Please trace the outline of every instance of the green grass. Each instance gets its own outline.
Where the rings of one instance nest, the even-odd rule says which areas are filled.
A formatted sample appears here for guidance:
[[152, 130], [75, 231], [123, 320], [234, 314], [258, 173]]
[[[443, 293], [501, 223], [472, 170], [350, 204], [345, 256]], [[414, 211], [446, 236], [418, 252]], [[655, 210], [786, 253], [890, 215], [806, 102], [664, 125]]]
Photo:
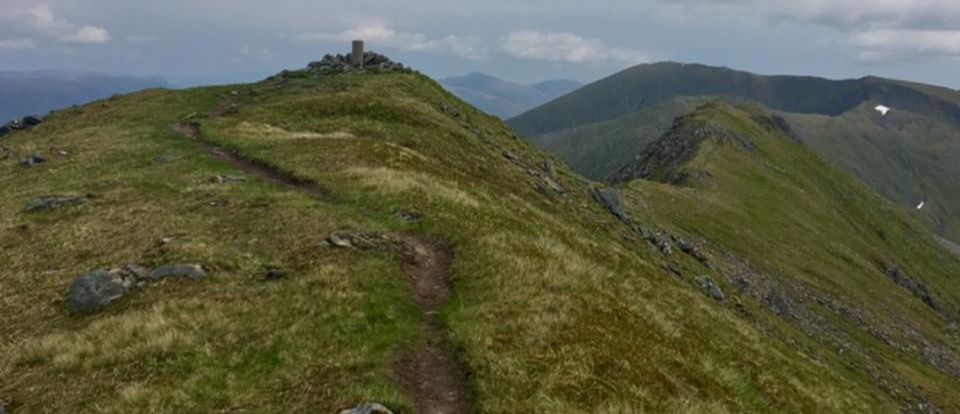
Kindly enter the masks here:
[[[1, 163], [0, 260], [8, 271], [1, 273], [0, 400], [23, 412], [209, 412], [245, 409], [254, 412], [327, 412], [363, 401], [381, 401], [401, 411], [411, 410], [411, 399], [391, 380], [394, 357], [420, 340], [417, 309], [398, 262], [389, 252], [333, 250], [320, 246], [328, 233], [344, 229], [441, 235], [454, 245], [454, 298], [441, 314], [456, 348], [469, 370], [476, 406], [481, 412], [894, 412], [898, 404], [866, 377], [792, 326], [743, 297], [758, 319], [741, 318], [731, 304], [714, 303], [693, 280], [679, 280], [662, 268], [670, 263], [690, 272], [707, 272], [693, 260], [677, 256], [665, 258], [644, 243], [624, 239], [630, 231], [591, 200], [587, 182], [558, 163], [566, 197], [544, 196], [535, 188], [542, 163], [553, 158], [532, 148], [497, 120], [472, 109], [420, 74], [352, 74], [180, 91], [147, 91], [55, 114], [42, 126], [4, 140], [21, 155], [36, 149], [52, 156], [50, 163], [27, 171], [10, 160]], [[128, 297], [99, 314], [80, 318], [68, 313], [62, 298], [71, 281], [86, 271], [127, 263], [204, 263], [212, 276], [199, 282], [165, 282]], [[254, 180], [219, 185], [209, 180], [218, 174], [241, 175], [175, 134], [169, 126], [190, 116], [202, 123], [203, 138], [319, 183], [331, 191], [328, 198], [320, 201]], [[657, 227], [688, 229], [713, 214], [726, 218], [735, 204], [698, 212], [672, 209], [668, 203], [708, 203], [710, 198], [690, 198], [678, 189], [643, 185], [627, 194], [631, 206], [647, 205]], [[951, 291], [945, 280], [929, 274], [953, 263], [930, 252], [907, 218], [888, 227], [894, 240], [917, 243], [916, 254], [902, 259], [940, 292]], [[92, 194], [86, 206], [40, 214], [22, 214], [23, 204], [40, 194]], [[240, 106], [236, 115], [206, 116], [226, 95]], [[280, 266], [291, 275], [271, 283], [260, 280], [266, 266]], [[907, 360], [918, 380], [943, 385], [942, 378]], [[407, 224], [394, 217], [399, 210], [423, 213], [421, 222]], [[505, 150], [520, 156], [523, 166], [516, 166], [502, 155]], [[176, 235], [170, 246], [160, 246], [159, 238]], [[208, 202], [227, 199], [227, 207], [211, 207]], [[917, 306], [906, 315], [929, 317]], [[157, 156], [171, 157], [171, 164], [154, 163]], [[54, 156], [55, 148], [70, 151], [69, 157]], [[957, 398], [943, 392], [942, 404]]]

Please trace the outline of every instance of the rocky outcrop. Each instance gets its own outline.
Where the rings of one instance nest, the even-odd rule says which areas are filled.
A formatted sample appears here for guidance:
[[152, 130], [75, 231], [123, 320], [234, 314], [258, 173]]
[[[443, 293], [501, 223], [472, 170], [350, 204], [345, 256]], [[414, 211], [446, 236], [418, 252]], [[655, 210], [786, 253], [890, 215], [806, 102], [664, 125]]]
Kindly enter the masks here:
[[943, 309], [930, 292], [928, 288], [921, 282], [904, 273], [899, 266], [889, 266], [885, 271], [886, 276], [899, 286], [909, 291], [915, 296], [923, 301], [929, 307], [938, 313], [943, 314]]
[[618, 190], [614, 188], [593, 188], [591, 192], [592, 197], [612, 214], [624, 223], [631, 224], [631, 220], [625, 211], [623, 202]]
[[770, 132], [782, 134], [795, 140], [800, 141], [799, 137], [785, 119], [777, 115], [756, 115], [752, 117], [752, 120], [765, 129]]
[[700, 119], [699, 114], [695, 113], [678, 118], [671, 129], [663, 136], [648, 146], [629, 163], [607, 178], [610, 183], [619, 184], [639, 179], [644, 179], [677, 185], [682, 184], [696, 175], [702, 176], [707, 172], [686, 172], [681, 169], [695, 158], [702, 143], [708, 139], [726, 143], [732, 143], [752, 153], [756, 148], [750, 139], [713, 123]]

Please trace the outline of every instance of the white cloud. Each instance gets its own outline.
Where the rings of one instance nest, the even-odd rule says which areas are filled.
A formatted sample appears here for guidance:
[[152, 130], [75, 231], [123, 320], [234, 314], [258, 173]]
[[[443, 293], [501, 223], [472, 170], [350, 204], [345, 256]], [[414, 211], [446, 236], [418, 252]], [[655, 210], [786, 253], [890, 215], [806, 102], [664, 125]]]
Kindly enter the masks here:
[[404, 51], [445, 53], [469, 59], [478, 59], [484, 57], [487, 52], [483, 42], [480, 38], [450, 35], [438, 38], [431, 38], [422, 33], [418, 33], [395, 30], [382, 23], [368, 23], [338, 32], [312, 32], [304, 33], [297, 37], [298, 41], [313, 42], [348, 42], [355, 39], [361, 39], [367, 42], [370, 48], [385, 47]]
[[0, 50], [20, 50], [31, 49], [35, 47], [35, 43], [32, 39], [26, 38], [22, 38], [20, 39], [0, 39]]
[[[30, 7], [12, 7], [0, 13], [0, 35], [12, 33], [29, 36], [33, 38], [49, 39], [67, 43], [100, 44], [110, 42], [110, 34], [105, 28], [89, 25], [79, 25], [57, 16], [49, 4], [41, 4]], [[36, 47], [31, 39], [32, 47]]]
[[944, 56], [953, 57], [960, 56], [960, 30], [918, 30], [880, 29], [855, 32], [850, 37], [850, 43], [862, 50], [857, 59], [866, 63], [879, 63], [914, 56]]
[[108, 31], [102, 28], [90, 26], [84, 26], [71, 33], [66, 34], [59, 37], [61, 41], [68, 43], [99, 44], [108, 42], [110, 38]]
[[612, 47], [598, 39], [585, 38], [577, 34], [566, 32], [541, 32], [529, 30], [510, 33], [502, 38], [500, 44], [501, 49], [508, 55], [521, 59], [556, 61], [575, 63], [595, 62], [600, 63], [614, 62], [625, 63], [642, 63], [651, 61], [651, 57], [640, 51], [632, 49], [619, 47]]
[[682, 11], [686, 15], [708, 16], [723, 15], [733, 18], [747, 17], [770, 22], [788, 22], [817, 25], [837, 30], [850, 44], [859, 50], [858, 61], [876, 63], [918, 56], [937, 56], [960, 57], [960, 1], [954, 0], [651, 0], [660, 3], [664, 3], [665, 9]]

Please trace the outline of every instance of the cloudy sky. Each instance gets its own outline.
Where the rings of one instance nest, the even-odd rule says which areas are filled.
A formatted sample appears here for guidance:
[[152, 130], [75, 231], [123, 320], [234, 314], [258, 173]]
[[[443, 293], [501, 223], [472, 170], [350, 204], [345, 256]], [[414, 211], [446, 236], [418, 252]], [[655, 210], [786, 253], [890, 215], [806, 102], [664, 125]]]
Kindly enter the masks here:
[[469, 2], [460, 0], [175, 0], [0, 0], [0, 70], [70, 69], [163, 77], [181, 83], [253, 80], [286, 68], [298, 68], [328, 52], [345, 52], [352, 38], [365, 38], [370, 47], [437, 77], [479, 71], [521, 82], [567, 77], [589, 82], [636, 63], [668, 60], [720, 65], [767, 74], [799, 74], [843, 78], [872, 74], [960, 87], [960, 0], [490, 0]]

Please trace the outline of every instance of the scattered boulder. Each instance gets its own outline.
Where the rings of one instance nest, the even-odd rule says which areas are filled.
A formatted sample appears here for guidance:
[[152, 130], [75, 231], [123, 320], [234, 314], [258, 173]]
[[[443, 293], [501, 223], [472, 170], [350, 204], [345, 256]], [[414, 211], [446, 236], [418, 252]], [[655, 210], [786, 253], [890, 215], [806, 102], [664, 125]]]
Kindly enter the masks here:
[[613, 188], [609, 188], [599, 189], [595, 187], [592, 192], [593, 199], [603, 206], [612, 214], [622, 221], [629, 224], [630, 220], [624, 209], [624, 204], [618, 190]]
[[725, 300], [725, 296], [719, 286], [712, 279], [708, 277], [703, 277], [703, 286], [707, 295], [713, 299], [717, 301], [722, 302]]
[[46, 162], [47, 160], [45, 157], [39, 154], [34, 154], [20, 161], [19, 165], [24, 168], [29, 168]]
[[504, 151], [502, 154], [504, 157], [515, 164], [519, 164], [520, 162], [520, 158], [514, 153], [510, 151]]
[[34, 212], [59, 209], [64, 207], [77, 206], [87, 203], [88, 199], [84, 197], [52, 196], [48, 197], [42, 197], [31, 201], [25, 206], [24, 211], [27, 212]]
[[167, 265], [159, 267], [150, 272], [148, 278], [154, 282], [169, 278], [180, 278], [196, 280], [206, 277], [207, 273], [202, 266], [190, 264], [188, 265]]
[[42, 123], [42, 119], [34, 116], [28, 116], [21, 118], [12, 120], [0, 126], [0, 137], [18, 130], [27, 129]]
[[123, 281], [116, 275], [105, 270], [96, 270], [75, 280], [68, 291], [68, 303], [71, 310], [76, 313], [87, 314], [96, 312], [113, 302], [123, 297], [128, 290], [124, 286]]
[[0, 405], [0, 414], [8, 414], [8, 412], [5, 407], [1, 404]]
[[393, 412], [384, 406], [380, 404], [376, 403], [366, 403], [350, 409], [340, 411], [340, 414], [393, 414]]

